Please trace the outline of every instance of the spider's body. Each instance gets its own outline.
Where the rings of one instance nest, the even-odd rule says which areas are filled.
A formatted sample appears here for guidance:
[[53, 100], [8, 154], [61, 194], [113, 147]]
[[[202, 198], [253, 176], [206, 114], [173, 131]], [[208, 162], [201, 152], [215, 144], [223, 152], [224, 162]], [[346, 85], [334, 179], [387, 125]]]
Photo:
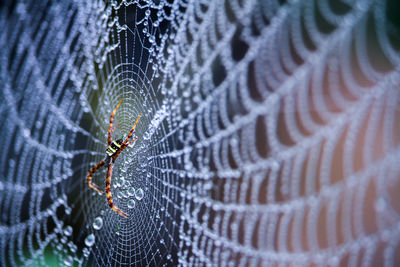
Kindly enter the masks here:
[[108, 168], [106, 182], [106, 187], [105, 189], [108, 203], [111, 209], [127, 219], [128, 214], [120, 210], [113, 202], [111, 194], [111, 181], [113, 165], [115, 161], [121, 152], [130, 144], [137, 139], [130, 140], [130, 139], [137, 124], [141, 115], [141, 113], [138, 117], [130, 132], [125, 140], [119, 139], [112, 141], [112, 132], [116, 129], [112, 127], [114, 117], [116, 112], [123, 100], [122, 98], [112, 113], [110, 117], [110, 121], [109, 125], [108, 134], [107, 146], [105, 159], [101, 161], [96, 165], [91, 168], [87, 177], [87, 182], [88, 186], [96, 191], [100, 194], [104, 193], [97, 185], [92, 182], [92, 175], [101, 167], [106, 163]]
[[111, 145], [108, 146], [106, 152], [107, 156], [111, 157], [117, 152], [120, 150], [122, 143], [122, 139], [120, 139], [112, 141]]

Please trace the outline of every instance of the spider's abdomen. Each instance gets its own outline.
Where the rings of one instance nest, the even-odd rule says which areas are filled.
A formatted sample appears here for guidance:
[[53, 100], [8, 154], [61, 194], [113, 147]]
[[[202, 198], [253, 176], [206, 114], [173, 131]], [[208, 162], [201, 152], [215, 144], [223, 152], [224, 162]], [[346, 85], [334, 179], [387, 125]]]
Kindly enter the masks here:
[[110, 146], [107, 147], [106, 154], [110, 157], [114, 155], [120, 148], [121, 146], [122, 145], [118, 143], [118, 142], [114, 140], [110, 145]]

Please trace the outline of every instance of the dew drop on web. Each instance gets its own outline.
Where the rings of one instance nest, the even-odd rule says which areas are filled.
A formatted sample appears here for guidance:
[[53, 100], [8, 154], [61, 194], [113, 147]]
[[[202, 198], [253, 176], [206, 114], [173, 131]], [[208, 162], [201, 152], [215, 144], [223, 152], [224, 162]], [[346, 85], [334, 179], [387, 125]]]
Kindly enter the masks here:
[[85, 239], [84, 241], [85, 245], [89, 247], [93, 246], [95, 242], [95, 238], [94, 234], [89, 234]]
[[134, 196], [135, 195], [135, 191], [134, 187], [129, 187], [128, 190], [128, 195], [130, 196]]
[[95, 230], [99, 230], [101, 229], [103, 225], [103, 221], [102, 217], [98, 216], [100, 217], [96, 217], [93, 223], [93, 227]]
[[73, 232], [73, 228], [72, 227], [68, 225], [68, 226], [65, 227], [63, 232], [65, 236], [71, 236], [72, 232]]
[[144, 196], [144, 193], [142, 189], [140, 188], [136, 190], [135, 195], [135, 196], [137, 200], [141, 200]]
[[132, 199], [128, 201], [128, 208], [131, 209], [135, 207], [135, 201]]

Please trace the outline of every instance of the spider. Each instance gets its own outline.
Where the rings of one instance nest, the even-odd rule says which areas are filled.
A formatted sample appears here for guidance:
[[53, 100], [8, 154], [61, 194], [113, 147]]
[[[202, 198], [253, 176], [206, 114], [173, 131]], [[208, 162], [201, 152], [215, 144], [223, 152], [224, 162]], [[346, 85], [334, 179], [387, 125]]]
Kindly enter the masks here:
[[138, 138], [129, 141], [132, 136], [134, 130], [140, 118], [141, 114], [140, 113], [135, 123], [129, 133], [125, 141], [119, 139], [112, 141], [112, 133], [118, 126], [113, 127], [114, 116], [116, 112], [123, 100], [122, 98], [113, 111], [110, 117], [110, 121], [108, 131], [108, 136], [106, 154], [105, 158], [96, 165], [91, 168], [87, 176], [87, 182], [88, 186], [96, 191], [100, 194], [104, 193], [97, 185], [92, 182], [92, 175], [101, 167], [105, 164], [108, 164], [108, 168], [106, 182], [106, 188], [105, 188], [108, 204], [112, 210], [113, 210], [123, 217], [128, 218], [128, 214], [119, 209], [113, 202], [111, 194], [111, 183], [112, 171], [114, 163], [117, 158], [122, 151], [133, 142]]

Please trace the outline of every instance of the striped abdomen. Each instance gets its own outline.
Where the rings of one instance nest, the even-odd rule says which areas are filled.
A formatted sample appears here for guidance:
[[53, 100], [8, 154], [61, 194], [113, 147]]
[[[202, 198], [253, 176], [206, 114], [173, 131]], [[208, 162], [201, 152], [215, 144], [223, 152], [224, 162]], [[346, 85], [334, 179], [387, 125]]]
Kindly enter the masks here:
[[121, 146], [122, 145], [118, 143], [118, 142], [114, 140], [110, 145], [110, 146], [107, 147], [106, 154], [110, 157], [114, 155], [120, 148]]

